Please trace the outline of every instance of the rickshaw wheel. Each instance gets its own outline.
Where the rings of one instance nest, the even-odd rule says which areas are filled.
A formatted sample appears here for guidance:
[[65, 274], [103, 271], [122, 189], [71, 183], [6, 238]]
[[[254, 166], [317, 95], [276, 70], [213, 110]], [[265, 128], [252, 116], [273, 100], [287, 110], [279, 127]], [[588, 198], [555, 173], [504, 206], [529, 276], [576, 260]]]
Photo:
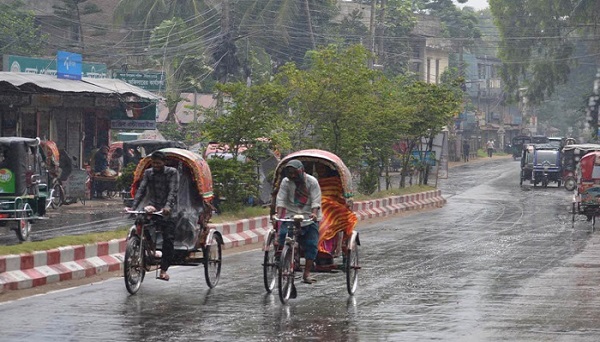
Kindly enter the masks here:
[[275, 286], [277, 275], [277, 266], [275, 257], [276, 251], [275, 242], [276, 234], [272, 233], [269, 237], [269, 240], [267, 246], [268, 249], [264, 252], [263, 269], [263, 273], [264, 285], [267, 292], [271, 293]]
[[55, 209], [59, 208], [63, 203], [65, 199], [64, 196], [64, 191], [61, 185], [59, 184], [55, 184], [52, 189], [51, 192], [51, 199], [50, 203], [52, 208]]
[[222, 262], [222, 243], [220, 235], [216, 234], [212, 234], [211, 241], [205, 244], [203, 252], [205, 280], [209, 288], [214, 288], [218, 283], [220, 275]]
[[293, 290], [294, 284], [294, 276], [293, 250], [294, 249], [287, 245], [283, 248], [280, 259], [280, 263], [278, 271], [278, 287], [279, 297], [282, 304], [286, 304], [290, 298]]
[[17, 236], [20, 241], [26, 241], [30, 234], [31, 228], [31, 224], [27, 217], [30, 216], [31, 208], [28, 203], [21, 203], [16, 205], [19, 210], [23, 210], [21, 213], [17, 214], [19, 219], [16, 222], [16, 232]]
[[136, 293], [140, 288], [145, 275], [145, 270], [142, 263], [142, 256], [140, 252], [140, 237], [133, 235], [129, 237], [126, 248], [123, 265], [124, 269], [124, 279], [127, 290], [132, 295]]
[[350, 295], [352, 295], [355, 293], [358, 286], [359, 257], [358, 250], [358, 244], [347, 250], [345, 266], [346, 280], [347, 290]]
[[21, 219], [17, 221], [16, 220], [17, 228], [16, 226], [16, 231], [18, 238], [22, 241], [26, 241], [29, 236], [31, 229], [31, 223], [26, 219]]
[[576, 186], [576, 181], [574, 178], [570, 177], [569, 178], [565, 180], [564, 185], [565, 189], [569, 191], [571, 191], [575, 190]]

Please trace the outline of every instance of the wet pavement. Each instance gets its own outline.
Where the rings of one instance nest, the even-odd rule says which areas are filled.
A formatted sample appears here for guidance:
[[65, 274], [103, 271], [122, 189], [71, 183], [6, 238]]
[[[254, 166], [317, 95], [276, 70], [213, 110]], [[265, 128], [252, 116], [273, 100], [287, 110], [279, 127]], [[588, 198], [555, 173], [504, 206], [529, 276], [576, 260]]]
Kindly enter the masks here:
[[343, 273], [318, 273], [316, 285], [298, 284], [298, 298], [285, 305], [280, 304], [276, 294], [265, 294], [262, 282], [262, 252], [255, 250], [225, 256], [220, 284], [210, 291], [205, 284], [202, 267], [178, 267], [171, 270], [171, 282], [153, 280], [153, 273], [148, 274], [139, 293], [130, 297], [120, 278], [0, 304], [2, 341], [79, 341], [83, 340], [140, 341], [219, 341], [232, 340], [255, 341], [296, 341], [300, 340], [355, 341], [597, 341], [600, 334], [597, 323], [600, 312], [600, 233], [592, 231], [590, 223], [579, 217], [573, 223], [569, 211], [571, 194], [559, 187], [537, 188], [518, 185], [519, 163], [508, 159], [495, 159], [479, 163], [470, 163], [453, 168], [449, 178], [438, 185], [448, 197], [448, 203], [441, 209], [361, 222], [358, 227], [362, 244], [360, 251], [361, 265], [359, 289], [354, 297], [347, 295]]

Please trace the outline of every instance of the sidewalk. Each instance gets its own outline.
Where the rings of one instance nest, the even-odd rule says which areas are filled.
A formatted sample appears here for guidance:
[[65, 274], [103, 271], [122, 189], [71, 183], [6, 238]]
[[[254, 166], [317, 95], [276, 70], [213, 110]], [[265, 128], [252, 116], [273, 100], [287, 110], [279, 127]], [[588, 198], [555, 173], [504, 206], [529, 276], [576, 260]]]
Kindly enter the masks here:
[[[80, 279], [97, 275], [102, 273], [122, 270], [122, 264], [126, 243], [125, 238], [110, 241], [86, 245], [63, 247], [51, 250], [18, 255], [0, 256], [0, 293], [11, 290], [25, 289], [75, 279]], [[440, 189], [427, 192], [386, 198], [355, 203], [353, 209], [360, 221], [397, 214], [402, 212], [442, 207], [447, 201], [442, 197]], [[270, 223], [267, 216], [220, 224], [210, 224], [223, 235], [224, 249], [234, 248], [257, 243], [264, 241], [264, 237], [270, 228]], [[58, 209], [67, 212], [88, 212], [102, 208], [111, 209], [122, 208], [123, 204], [117, 199], [109, 199], [69, 205]]]

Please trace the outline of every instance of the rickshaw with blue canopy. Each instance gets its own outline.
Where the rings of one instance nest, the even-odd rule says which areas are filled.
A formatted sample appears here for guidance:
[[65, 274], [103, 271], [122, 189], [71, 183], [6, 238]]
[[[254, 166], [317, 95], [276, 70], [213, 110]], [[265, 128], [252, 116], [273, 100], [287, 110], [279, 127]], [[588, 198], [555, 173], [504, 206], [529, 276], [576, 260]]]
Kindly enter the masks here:
[[[176, 210], [171, 215], [176, 223], [175, 228], [174, 255], [170, 265], [198, 266], [203, 264], [206, 283], [211, 288], [215, 287], [219, 280], [221, 269], [223, 237], [215, 228], [208, 225], [214, 208], [212, 204], [213, 196], [213, 188], [211, 171], [205, 160], [198, 154], [187, 150], [176, 148], [165, 148], [159, 150], [166, 155], [166, 166], [177, 168], [179, 177]], [[130, 229], [128, 234], [124, 262], [124, 277], [126, 287], [129, 293], [135, 294], [140, 288], [146, 272], [154, 270], [158, 273], [158, 268], [162, 254], [162, 234], [159, 221], [165, 219], [160, 211], [156, 212], [144, 210], [149, 201], [147, 195], [135, 209], [125, 211], [135, 217], [135, 222]], [[151, 157], [147, 156], [140, 161], [135, 170], [131, 194], [133, 198], [142, 180], [145, 169], [152, 167]]]

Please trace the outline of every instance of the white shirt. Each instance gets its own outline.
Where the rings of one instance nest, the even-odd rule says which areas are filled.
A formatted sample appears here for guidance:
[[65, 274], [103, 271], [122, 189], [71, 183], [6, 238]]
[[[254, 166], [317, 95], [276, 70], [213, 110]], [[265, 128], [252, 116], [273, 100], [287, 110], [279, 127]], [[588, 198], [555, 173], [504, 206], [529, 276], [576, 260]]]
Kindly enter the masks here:
[[[286, 209], [286, 216], [291, 217], [294, 215], [300, 214], [308, 217], [312, 212], [312, 208], [321, 208], [321, 190], [318, 182], [316, 178], [308, 174], [304, 173], [305, 181], [308, 191], [309, 197], [307, 202], [305, 205], [299, 206], [294, 203], [294, 195], [296, 188], [295, 183], [287, 178], [287, 177], [282, 180], [276, 200], [276, 207], [281, 207]], [[321, 210], [319, 210], [317, 216], [318, 220], [321, 220]], [[309, 226], [310, 222], [306, 223], [302, 223]]]

